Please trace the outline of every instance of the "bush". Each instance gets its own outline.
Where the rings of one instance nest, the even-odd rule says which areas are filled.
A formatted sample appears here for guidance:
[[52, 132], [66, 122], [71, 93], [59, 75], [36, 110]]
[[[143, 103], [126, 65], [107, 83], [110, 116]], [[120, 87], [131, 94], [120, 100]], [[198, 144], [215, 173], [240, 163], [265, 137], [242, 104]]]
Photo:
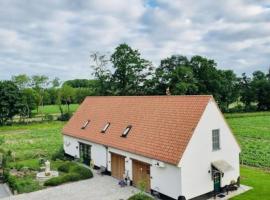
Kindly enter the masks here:
[[77, 181], [81, 179], [79, 174], [75, 173], [69, 173], [71, 174], [66, 174], [62, 176], [52, 178], [46, 181], [45, 181], [44, 185], [47, 186], [55, 186], [65, 183], [70, 182]]
[[58, 159], [63, 160], [67, 159], [65, 157], [65, 152], [62, 146], [58, 151], [53, 154], [51, 158], [53, 161], [57, 160]]
[[137, 193], [139, 194], [136, 194], [132, 196], [129, 198], [127, 199], [130, 200], [155, 200], [153, 198], [147, 195], [141, 193]]
[[57, 120], [62, 121], [67, 121], [71, 118], [72, 114], [67, 112], [68, 113], [65, 113], [61, 115], [57, 118]]
[[46, 186], [54, 186], [69, 182], [70, 182], [87, 179], [93, 177], [92, 171], [82, 166], [77, 165], [76, 163], [70, 162], [66, 162], [58, 167], [58, 170], [67, 174], [57, 177], [52, 178], [48, 180], [43, 184]]
[[70, 171], [71, 167], [77, 166], [78, 165], [72, 162], [65, 162], [65, 163], [61, 165], [58, 167], [58, 171], [64, 172], [67, 173]]
[[53, 115], [47, 114], [45, 114], [44, 119], [47, 121], [53, 121], [54, 118]]
[[75, 173], [79, 174], [81, 179], [85, 179], [92, 178], [93, 176], [93, 174], [91, 170], [86, 168], [82, 166], [79, 166], [79, 165], [75, 167], [72, 167], [70, 171], [71, 173]]

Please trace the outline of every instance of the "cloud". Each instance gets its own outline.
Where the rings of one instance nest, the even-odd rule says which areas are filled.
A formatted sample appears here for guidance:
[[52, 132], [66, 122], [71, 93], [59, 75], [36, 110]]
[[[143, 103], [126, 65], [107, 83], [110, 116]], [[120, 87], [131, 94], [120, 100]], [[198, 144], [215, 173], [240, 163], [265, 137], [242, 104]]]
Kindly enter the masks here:
[[218, 1], [210, 0], [199, 1], [191, 0], [132, 0], [128, 1], [116, 0], [105, 1], [101, 0], [80, 0], [76, 1], [62, 0], [30, 0], [26, 2], [18, 0], [2, 0], [0, 4], [0, 79], [8, 79], [15, 74], [26, 73], [30, 75], [37, 74], [45, 74], [52, 77], [58, 76], [63, 80], [74, 78], [91, 78], [91, 73], [89, 55], [92, 51], [111, 52], [120, 43], [125, 42], [140, 50], [143, 56], [158, 65], [161, 59], [174, 54], [183, 54], [189, 56], [199, 54], [216, 60], [220, 68], [234, 70], [239, 74], [246, 72], [250, 73], [255, 70], [261, 70], [266, 71], [270, 63], [269, 59], [270, 47], [270, 3], [266, 0], [222, 0]]

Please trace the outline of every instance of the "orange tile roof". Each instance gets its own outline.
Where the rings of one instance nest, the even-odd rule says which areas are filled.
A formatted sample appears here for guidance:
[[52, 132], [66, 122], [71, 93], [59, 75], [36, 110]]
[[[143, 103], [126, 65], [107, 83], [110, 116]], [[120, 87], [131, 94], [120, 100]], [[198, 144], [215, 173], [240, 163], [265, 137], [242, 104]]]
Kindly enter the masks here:
[[[162, 161], [176, 165], [178, 164], [197, 125], [208, 103], [212, 96], [204, 95], [192, 96], [121, 96], [87, 97], [63, 129], [63, 134], [79, 138], [119, 149]], [[128, 125], [133, 125], [127, 137], [120, 136]], [[108, 121], [110, 125], [105, 133], [100, 133]], [[91, 120], [89, 124], [85, 129], [81, 129], [86, 120]]]

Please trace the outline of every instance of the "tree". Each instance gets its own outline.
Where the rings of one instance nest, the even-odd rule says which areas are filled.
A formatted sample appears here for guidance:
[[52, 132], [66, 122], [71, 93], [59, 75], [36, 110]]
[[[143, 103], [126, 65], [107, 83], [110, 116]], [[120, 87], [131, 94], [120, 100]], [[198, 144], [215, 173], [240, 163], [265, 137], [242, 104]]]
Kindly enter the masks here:
[[24, 89], [28, 87], [29, 87], [30, 83], [30, 79], [31, 80], [26, 74], [19, 74], [21, 75], [13, 76], [12, 77], [12, 82], [14, 82], [17, 86], [20, 89]]
[[257, 106], [259, 110], [269, 110], [270, 108], [270, 82], [267, 75], [260, 71], [255, 71], [253, 74], [252, 86], [253, 86], [256, 95], [256, 99], [258, 103], [258, 106]]
[[56, 77], [51, 81], [52, 87], [52, 88], [56, 88], [60, 86], [61, 84], [60, 79], [57, 77]]
[[93, 70], [92, 76], [93, 74], [97, 81], [96, 88], [96, 92], [95, 90], [96, 95], [107, 95], [111, 93], [110, 91], [111, 85], [110, 87], [111, 74], [110, 70], [107, 69], [107, 66], [109, 62], [109, 60], [105, 54], [101, 54], [97, 52], [90, 54], [91, 62], [92, 60], [91, 66], [94, 71]]
[[1, 125], [5, 124], [8, 120], [12, 120], [12, 119], [15, 115], [19, 114], [22, 107], [22, 101], [20, 92], [18, 87], [11, 81], [0, 81], [0, 125]]
[[32, 113], [32, 110], [36, 109], [36, 104], [38, 96], [37, 92], [31, 88], [26, 88], [21, 91], [22, 97], [22, 108], [20, 112], [21, 117], [31, 117]]
[[221, 84], [219, 84], [219, 94], [218, 94], [220, 102], [220, 106], [223, 111], [229, 110], [228, 109], [230, 104], [234, 102], [236, 102], [239, 97], [239, 84], [238, 79], [235, 73], [231, 70], [219, 70]]
[[63, 85], [63, 86], [60, 91], [60, 98], [61, 98], [60, 100], [64, 102], [67, 106], [68, 110], [68, 114], [70, 111], [69, 107], [72, 102], [72, 100], [73, 100], [75, 96], [75, 92], [74, 88], [71, 87], [67, 85]]
[[138, 50], [133, 49], [126, 44], [120, 44], [115, 50], [115, 51], [111, 56], [112, 68], [113, 66], [114, 70], [111, 81], [113, 89], [113, 93], [117, 95], [139, 95], [144, 93], [143, 89], [144, 87], [144, 83], [146, 79], [149, 75], [149, 71], [151, 70], [152, 66], [150, 62], [142, 58]]
[[256, 95], [255, 90], [252, 84], [252, 79], [248, 77], [247, 76], [244, 72], [241, 77], [239, 82], [240, 90], [240, 100], [244, 103], [245, 107], [246, 110], [250, 110], [251, 104], [253, 101], [254, 103], [256, 99]]
[[184, 56], [178, 55], [174, 55], [170, 57], [162, 60], [160, 66], [156, 69], [154, 78], [152, 79], [156, 82], [155, 85], [155, 90], [156, 94], [165, 94], [166, 89], [169, 88], [173, 95], [174, 94], [196, 94], [196, 93], [198, 89], [196, 84], [196, 80], [194, 76], [192, 68], [189, 65], [189, 60]]
[[37, 112], [39, 112], [39, 106], [43, 106], [44, 105], [43, 102], [45, 93], [44, 89], [49, 85], [49, 78], [47, 76], [43, 75], [35, 75], [31, 77], [31, 84], [33, 89], [38, 93], [37, 102], [36, 101], [37, 105]]

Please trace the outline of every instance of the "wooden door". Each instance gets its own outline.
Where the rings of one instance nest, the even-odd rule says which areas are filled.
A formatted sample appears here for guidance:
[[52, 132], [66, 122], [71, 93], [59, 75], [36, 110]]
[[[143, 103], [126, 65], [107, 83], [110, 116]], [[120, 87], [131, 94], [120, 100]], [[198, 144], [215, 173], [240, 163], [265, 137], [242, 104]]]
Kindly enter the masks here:
[[117, 154], [111, 153], [111, 175], [116, 178], [120, 180], [124, 179], [123, 178], [123, 176], [125, 172], [125, 157]]
[[149, 192], [151, 188], [150, 187], [150, 165], [146, 163], [141, 162], [136, 160], [132, 160], [132, 166], [133, 182], [134, 186], [140, 188], [143, 183], [146, 192]]

